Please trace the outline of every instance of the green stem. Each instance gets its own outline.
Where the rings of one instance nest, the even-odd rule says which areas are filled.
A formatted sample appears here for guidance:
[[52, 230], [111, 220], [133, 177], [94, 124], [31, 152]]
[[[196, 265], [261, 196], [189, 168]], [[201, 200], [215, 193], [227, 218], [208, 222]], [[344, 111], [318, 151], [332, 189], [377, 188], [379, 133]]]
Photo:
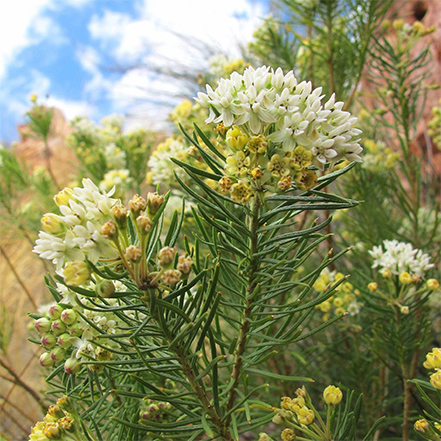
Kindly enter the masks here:
[[[239, 336], [237, 349], [235, 355], [235, 359], [233, 367], [232, 377], [233, 385], [230, 390], [228, 403], [227, 406], [227, 413], [234, 405], [237, 393], [236, 389], [238, 385], [243, 363], [243, 358], [242, 358], [246, 348], [246, 344], [250, 323], [250, 319], [252, 312], [252, 302], [251, 295], [256, 287], [255, 273], [257, 272], [259, 264], [258, 258], [254, 257], [258, 250], [258, 237], [259, 219], [260, 199], [258, 194], [255, 194], [254, 199], [251, 217], [251, 242], [249, 258], [250, 258], [250, 268], [248, 282], [245, 294], [245, 307]], [[228, 422], [229, 424], [230, 418], [229, 417]]]

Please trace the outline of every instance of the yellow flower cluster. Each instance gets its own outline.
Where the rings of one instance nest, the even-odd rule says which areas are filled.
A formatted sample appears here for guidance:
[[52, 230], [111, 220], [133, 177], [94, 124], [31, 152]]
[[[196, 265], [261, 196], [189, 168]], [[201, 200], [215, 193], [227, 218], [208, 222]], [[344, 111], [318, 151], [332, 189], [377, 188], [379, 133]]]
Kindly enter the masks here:
[[428, 133], [432, 140], [439, 150], [441, 150], [441, 99], [439, 102], [440, 106], [432, 107], [432, 118], [428, 124]]
[[[424, 438], [428, 440], [439, 441], [441, 438], [430, 426], [427, 420], [425, 419], [420, 419], [415, 422], [414, 426], [415, 430], [419, 432], [424, 434]], [[435, 425], [436, 430], [441, 432], [441, 424], [437, 422], [434, 422], [434, 427]]]
[[[351, 315], [356, 315], [359, 311], [359, 305], [356, 300], [360, 292], [349, 282], [346, 281], [340, 284], [334, 295], [324, 302], [315, 307], [324, 313], [323, 321], [329, 321], [331, 314], [338, 315], [347, 312]], [[321, 293], [327, 290], [329, 286], [345, 277], [342, 273], [331, 271], [326, 267], [314, 284], [313, 287], [317, 292]]]
[[281, 408], [288, 411], [294, 412], [299, 423], [303, 425], [309, 425], [313, 423], [315, 418], [314, 411], [306, 405], [305, 398], [301, 394], [296, 392], [297, 397], [292, 399], [288, 397], [282, 397], [281, 402]]
[[379, 141], [377, 142], [371, 139], [365, 139], [363, 143], [362, 143], [365, 150], [363, 165], [364, 168], [370, 171], [375, 172], [379, 172], [391, 169], [396, 166], [397, 161], [400, 159], [400, 155], [392, 150], [393, 149], [387, 147], [383, 142]]
[[85, 439], [79, 431], [78, 423], [71, 412], [66, 411], [71, 410], [66, 397], [62, 397], [58, 401], [56, 405], [51, 405], [42, 421], [37, 422], [31, 430], [31, 434], [29, 436], [29, 441], [45, 441], [57, 439], [72, 440], [81, 440]]
[[[242, 203], [247, 202], [256, 190], [268, 189], [275, 192], [280, 191], [286, 191], [292, 188], [293, 184], [299, 189], [306, 190], [312, 188], [317, 182], [317, 176], [315, 171], [306, 169], [312, 165], [312, 152], [299, 145], [292, 151], [275, 150], [269, 153], [267, 140], [262, 134], [250, 136], [239, 127], [234, 126], [226, 132], [225, 141], [231, 152], [226, 157], [225, 171], [227, 175], [220, 180], [219, 185], [224, 192], [230, 192], [232, 198], [235, 202]], [[217, 132], [222, 132], [218, 126]]]
[[433, 348], [431, 353], [430, 351], [426, 356], [426, 360], [423, 365], [426, 369], [435, 370], [435, 372], [430, 375], [430, 382], [435, 389], [441, 390], [441, 348]]

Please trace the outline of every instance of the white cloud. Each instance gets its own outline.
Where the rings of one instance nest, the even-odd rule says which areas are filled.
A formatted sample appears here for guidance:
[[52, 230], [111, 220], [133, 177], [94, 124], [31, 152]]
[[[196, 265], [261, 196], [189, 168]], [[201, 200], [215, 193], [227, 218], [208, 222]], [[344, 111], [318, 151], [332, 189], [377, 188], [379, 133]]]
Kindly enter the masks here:
[[60, 109], [68, 120], [70, 120], [77, 116], [84, 116], [93, 117], [94, 113], [94, 108], [88, 103], [84, 101], [67, 100], [55, 97], [50, 97], [47, 101], [47, 105], [53, 107]]
[[[89, 25], [90, 35], [98, 41], [102, 49], [113, 56], [116, 62], [127, 65], [140, 63], [144, 65], [164, 68], [172, 65], [193, 68], [205, 67], [207, 62], [205, 53], [197, 48], [199, 43], [205, 44], [219, 52], [223, 52], [235, 56], [240, 55], [239, 44], [243, 44], [250, 40], [256, 27], [267, 12], [264, 4], [245, 0], [223, 0], [222, 5], [216, 0], [194, 0], [190, 2], [171, 0], [143, 0], [139, 5], [137, 19], [125, 14], [107, 10], [101, 17], [94, 15]], [[171, 104], [170, 96], [177, 95], [183, 91], [179, 81], [165, 81], [140, 70], [127, 72], [113, 87], [110, 92], [115, 103], [129, 107], [132, 103], [132, 112], [148, 120], [164, 120], [171, 107], [164, 107], [164, 101]], [[147, 105], [148, 100], [154, 104]]]
[[[1, 0], [0, 5], [0, 81], [6, 71], [7, 67], [15, 58], [23, 48], [35, 44], [49, 36], [51, 37], [51, 43], [63, 43], [61, 28], [48, 17], [43, 14], [48, 10], [59, 8], [61, 3], [59, 0], [11, 0], [13, 1]], [[93, 0], [64, 0], [63, 6], [68, 5], [74, 7], [79, 7]]]

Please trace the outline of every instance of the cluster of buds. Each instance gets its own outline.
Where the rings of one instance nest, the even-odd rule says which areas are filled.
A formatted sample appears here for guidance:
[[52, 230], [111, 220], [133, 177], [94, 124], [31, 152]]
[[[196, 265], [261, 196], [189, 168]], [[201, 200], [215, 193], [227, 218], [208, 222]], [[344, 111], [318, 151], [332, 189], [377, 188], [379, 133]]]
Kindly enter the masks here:
[[[353, 286], [349, 281], [344, 281], [339, 285], [334, 294], [325, 301], [315, 307], [325, 314], [323, 316], [323, 321], [329, 321], [331, 314], [338, 315], [347, 313], [353, 316], [357, 315], [360, 310], [360, 305], [357, 299], [361, 292]], [[322, 293], [328, 290], [330, 286], [343, 279], [345, 279], [345, 277], [342, 273], [334, 271], [330, 271], [326, 267], [314, 284], [313, 287], [317, 292]]]
[[166, 421], [172, 409], [171, 403], [155, 401], [144, 397], [142, 407], [140, 411], [140, 423], [147, 423], [151, 421], [157, 422], [161, 422]]
[[47, 316], [43, 316], [34, 322], [34, 328], [41, 335], [40, 343], [47, 350], [40, 357], [39, 361], [41, 366], [46, 367], [51, 367], [65, 361], [64, 367], [67, 374], [76, 374], [80, 370], [80, 365], [77, 360], [69, 358], [68, 357], [72, 347], [72, 339], [80, 336], [83, 332], [78, 315], [73, 309], [61, 304], [55, 304], [49, 308]]
[[423, 365], [426, 369], [435, 370], [435, 372], [430, 375], [430, 382], [435, 389], [441, 390], [441, 348], [433, 348], [432, 351], [426, 354], [426, 360]]
[[[436, 431], [441, 432], [441, 424], [437, 422], [433, 422], [433, 428], [426, 419], [421, 419], [416, 421], [414, 425], [414, 429], [422, 435], [424, 439], [432, 441], [440, 441], [441, 437]], [[436, 430], [435, 432], [434, 427]]]
[[229, 192], [234, 201], [240, 203], [248, 202], [255, 190], [267, 189], [274, 192], [287, 191], [293, 188], [304, 190], [314, 187], [317, 182], [317, 176], [315, 171], [309, 168], [312, 164], [313, 153], [300, 145], [289, 151], [274, 148], [269, 140], [261, 134], [255, 135], [250, 135], [237, 126], [233, 126], [226, 133], [225, 142], [230, 151], [226, 158], [225, 170], [226, 174], [219, 182], [220, 189], [225, 193]]
[[[151, 269], [147, 260], [146, 249], [154, 224], [154, 218], [165, 203], [165, 197], [156, 193], [148, 193], [147, 200], [137, 194], [128, 202], [129, 210], [120, 203], [113, 207], [112, 212], [113, 219], [104, 224], [101, 230], [101, 234], [114, 244], [118, 251], [122, 262], [138, 287], [142, 289], [157, 288], [161, 283], [167, 286], [174, 286], [191, 273], [192, 261], [190, 257], [178, 256], [175, 249], [170, 247], [164, 247], [156, 254], [157, 267]], [[129, 215], [138, 239], [134, 244], [130, 244], [128, 229]]]
[[59, 399], [56, 405], [51, 405], [42, 421], [37, 422], [31, 430], [31, 434], [29, 436], [29, 441], [65, 440], [66, 441], [83, 439], [78, 423], [78, 419], [74, 410], [66, 397], [64, 397]]
[[[292, 441], [297, 439], [295, 430], [299, 432], [303, 432], [305, 437], [310, 439], [311, 431], [314, 432], [315, 439], [331, 439], [332, 434], [329, 431], [331, 420], [328, 421], [326, 432], [323, 431], [323, 424], [315, 424], [315, 418], [321, 419], [318, 412], [314, 406], [309, 395], [304, 387], [297, 389], [295, 398], [285, 397], [281, 397], [281, 409], [276, 409], [276, 414], [273, 419], [274, 424], [285, 426], [281, 434], [282, 441]], [[324, 389], [323, 396], [324, 401], [328, 408], [327, 417], [332, 419], [333, 409], [342, 401], [343, 395], [340, 389], [331, 385]], [[261, 433], [259, 440], [272, 440], [267, 434]]]

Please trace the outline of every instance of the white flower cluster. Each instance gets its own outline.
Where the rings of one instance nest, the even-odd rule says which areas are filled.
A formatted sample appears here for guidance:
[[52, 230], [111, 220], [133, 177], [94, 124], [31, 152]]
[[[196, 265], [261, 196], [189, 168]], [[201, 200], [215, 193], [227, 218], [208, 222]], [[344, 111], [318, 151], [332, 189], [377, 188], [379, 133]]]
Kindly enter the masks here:
[[108, 169], [124, 169], [126, 166], [126, 152], [117, 147], [115, 143], [111, 143], [104, 148], [104, 154], [106, 162]]
[[110, 197], [111, 193], [101, 193], [98, 187], [89, 179], [83, 179], [83, 187], [67, 188], [62, 191], [54, 198], [59, 208], [61, 215], [50, 213], [45, 215], [42, 219], [43, 231], [40, 231], [39, 236], [33, 251], [38, 254], [41, 258], [52, 261], [60, 270], [67, 261], [84, 260], [85, 256], [92, 262], [97, 262], [100, 257], [113, 258], [117, 256], [116, 250], [111, 246], [111, 242], [101, 235], [101, 226], [111, 218], [111, 210], [116, 201]]
[[322, 88], [312, 89], [311, 82], [298, 82], [291, 70], [285, 75], [280, 67], [275, 71], [265, 66], [255, 69], [251, 67], [246, 69], [243, 75], [233, 72], [229, 79], [220, 79], [218, 87], [214, 90], [207, 84], [207, 94], [199, 92], [196, 101], [202, 106], [211, 110], [206, 123], [222, 123], [226, 126], [239, 125], [246, 125], [254, 135], [264, 132], [274, 123], [275, 131], [267, 138], [275, 144], [281, 144], [286, 151], [293, 151], [295, 147], [300, 146], [312, 151], [315, 165], [322, 168], [327, 161], [334, 163], [343, 158], [353, 161], [361, 162], [360, 154], [363, 150], [359, 143], [361, 131], [354, 126], [358, 120], [348, 112], [342, 110], [344, 103], [335, 101], [334, 93], [326, 103], [322, 105]]
[[170, 186], [175, 182], [174, 171], [183, 179], [186, 175], [181, 167], [177, 167], [169, 158], [175, 158], [185, 162], [189, 155], [188, 147], [178, 139], [169, 138], [160, 144], [152, 154], [148, 162], [148, 183], [153, 185]]
[[100, 182], [99, 186], [100, 190], [104, 192], [108, 192], [115, 188], [115, 194], [124, 197], [126, 191], [129, 187], [132, 181], [130, 177], [130, 173], [128, 169], [114, 169], [116, 170], [111, 170], [104, 175], [104, 179]]
[[430, 256], [423, 253], [423, 251], [418, 249], [414, 249], [410, 243], [399, 242], [396, 240], [385, 240], [382, 246], [376, 246], [368, 252], [374, 260], [372, 268], [379, 268], [380, 272], [387, 270], [393, 274], [398, 275], [404, 272], [408, 272], [416, 275], [422, 278], [426, 272], [435, 265], [430, 263]]
[[71, 121], [71, 125], [73, 129], [81, 135], [85, 137], [93, 137], [97, 135], [98, 133], [98, 129], [92, 121], [85, 117], [77, 117]]

